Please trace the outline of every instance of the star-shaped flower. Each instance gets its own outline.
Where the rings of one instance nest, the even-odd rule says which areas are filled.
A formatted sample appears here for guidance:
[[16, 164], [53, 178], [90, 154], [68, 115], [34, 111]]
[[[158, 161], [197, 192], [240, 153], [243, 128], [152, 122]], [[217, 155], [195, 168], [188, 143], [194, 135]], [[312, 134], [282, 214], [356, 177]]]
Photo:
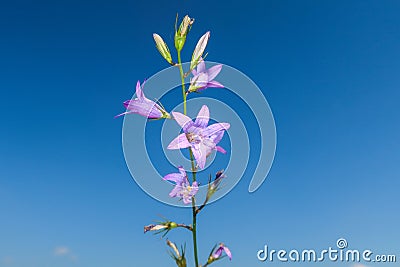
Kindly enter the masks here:
[[230, 128], [230, 123], [216, 123], [208, 126], [209, 118], [209, 110], [207, 106], [203, 105], [197, 116], [196, 120], [193, 122], [191, 118], [179, 112], [172, 112], [174, 118], [182, 128], [184, 133], [179, 135], [168, 145], [168, 149], [181, 149], [190, 147], [195, 158], [198, 166], [201, 169], [205, 168], [206, 158], [214, 149], [225, 154], [226, 152], [223, 148], [217, 145], [223, 137], [225, 131]]
[[182, 166], [180, 166], [179, 168], [178, 166], [179, 172], [180, 173], [172, 173], [167, 175], [162, 179], [170, 181], [175, 182], [175, 186], [168, 196], [173, 197], [177, 197], [182, 199], [185, 204], [189, 204], [192, 203], [192, 198], [198, 191], [198, 184], [197, 182], [193, 182], [191, 186], [190, 183], [189, 183], [186, 172]]
[[197, 92], [205, 89], [209, 87], [221, 88], [225, 87], [221, 84], [213, 79], [218, 75], [222, 68], [222, 65], [220, 64], [207, 69], [206, 68], [204, 60], [201, 60], [197, 66], [197, 70], [193, 69], [192, 72], [193, 76], [190, 81], [190, 85], [188, 91], [191, 92]]

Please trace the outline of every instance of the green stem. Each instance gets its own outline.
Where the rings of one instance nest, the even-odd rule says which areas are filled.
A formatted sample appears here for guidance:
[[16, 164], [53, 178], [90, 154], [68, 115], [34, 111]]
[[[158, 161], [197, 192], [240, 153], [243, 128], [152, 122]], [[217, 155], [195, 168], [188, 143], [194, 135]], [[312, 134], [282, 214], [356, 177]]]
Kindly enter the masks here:
[[[196, 208], [195, 199], [193, 196], [192, 201], [192, 231], [193, 247], [194, 253], [195, 267], [199, 267], [198, 259], [197, 238], [197, 215]], [[178, 57], [178, 61], [181, 79], [182, 87], [182, 91], [184, 110], [184, 115], [188, 114], [187, 113], [187, 98], [185, 86], [184, 75], [182, 64], [180, 51], [179, 50], [177, 51]], [[189, 148], [190, 157], [192, 170], [193, 181], [191, 182], [196, 182], [196, 172], [195, 163], [192, 150]]]
[[192, 198], [192, 207], [193, 223], [192, 228], [193, 246], [194, 252], [195, 266], [197, 267], [199, 266], [198, 261], [197, 243], [197, 216], [195, 204], [195, 200], [196, 199]]
[[186, 101], [187, 103], [186, 98], [187, 98], [185, 86], [184, 75], [181, 59], [181, 55], [180, 51], [177, 52], [178, 56], [178, 61], [180, 73], [181, 79], [182, 88], [182, 92], [184, 108], [184, 115], [186, 115], [187, 114]]

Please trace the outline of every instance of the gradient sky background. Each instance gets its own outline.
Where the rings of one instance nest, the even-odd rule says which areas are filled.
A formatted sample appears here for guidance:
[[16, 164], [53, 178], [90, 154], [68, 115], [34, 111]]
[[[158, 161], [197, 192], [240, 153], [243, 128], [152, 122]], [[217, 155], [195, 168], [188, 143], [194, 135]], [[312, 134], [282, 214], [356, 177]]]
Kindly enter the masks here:
[[[221, 261], [214, 266], [284, 266], [290, 263], [259, 263], [255, 253], [266, 244], [275, 249], [321, 249], [333, 246], [339, 237], [345, 237], [352, 249], [372, 249], [375, 253], [400, 255], [399, 137], [400, 63], [400, 1], [371, 1], [210, 1], [71, 1], [14, 0], [0, 3], [0, 196], [0, 266], [36, 267], [91, 266], [175, 266], [166, 253], [165, 243], [158, 236], [144, 235], [142, 227], [156, 219], [159, 214], [189, 222], [189, 210], [164, 205], [147, 196], [134, 182], [125, 164], [121, 143], [122, 120], [113, 119], [113, 115], [123, 112], [122, 101], [132, 96], [136, 81], [152, 75], [167, 66], [154, 47], [151, 34], [156, 31], [171, 43], [175, 15], [188, 13], [196, 19], [186, 47], [192, 47], [205, 30], [212, 30], [212, 37], [208, 46], [209, 60], [222, 62], [243, 71], [262, 89], [274, 113], [278, 138], [277, 152], [272, 170], [263, 186], [254, 195], [247, 192], [250, 177], [246, 176], [230, 194], [208, 208], [199, 219], [199, 242], [202, 259], [216, 242], [224, 241], [234, 253], [233, 262]], [[175, 232], [169, 238], [179, 241], [190, 236], [183, 232]], [[349, 266], [353, 264], [324, 262], [317, 266]], [[368, 266], [396, 266], [389, 264], [368, 264]], [[190, 48], [183, 55], [190, 56]]]

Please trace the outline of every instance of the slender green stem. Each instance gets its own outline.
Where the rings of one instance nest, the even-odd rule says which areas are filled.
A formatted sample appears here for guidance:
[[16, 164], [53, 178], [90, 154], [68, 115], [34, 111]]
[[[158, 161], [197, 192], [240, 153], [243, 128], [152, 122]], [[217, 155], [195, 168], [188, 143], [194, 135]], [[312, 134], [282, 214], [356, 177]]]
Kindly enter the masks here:
[[193, 180], [192, 182], [195, 182], [196, 180], [196, 170], [194, 158], [193, 153], [191, 149], [191, 147], [189, 150], [190, 154], [191, 166], [192, 170], [192, 174]]
[[[194, 253], [195, 267], [199, 267], [198, 259], [197, 238], [197, 215], [196, 208], [195, 199], [193, 196], [192, 201], [192, 231], [193, 247]], [[180, 51], [177, 51], [178, 57], [178, 61], [181, 79], [182, 87], [182, 91], [184, 110], [184, 115], [188, 114], [187, 113], [187, 98], [184, 78], [185, 80], [185, 73], [184, 75], [182, 64]], [[191, 182], [196, 182], [196, 170], [195, 163], [192, 150], [189, 148], [190, 157], [192, 170], [193, 181]]]
[[[192, 209], [193, 221], [192, 230], [193, 242], [194, 250], [195, 266], [197, 267], [199, 266], [198, 262], [197, 247], [197, 213], [195, 201], [195, 199], [193, 196], [192, 201]], [[190, 158], [191, 162], [193, 182], [197, 181], [196, 180], [196, 170], [194, 160], [193, 153], [191, 149], [189, 149], [190, 153]]]
[[186, 115], [187, 114], [186, 101], [187, 103], [186, 98], [187, 98], [185, 86], [183, 67], [182, 66], [181, 55], [180, 51], [177, 52], [178, 56], [178, 61], [180, 73], [181, 79], [182, 88], [182, 92], [184, 108], [184, 115]]
[[196, 199], [192, 198], [192, 207], [193, 221], [192, 228], [193, 246], [194, 252], [195, 266], [197, 267], [199, 266], [198, 262], [197, 241], [197, 216], [195, 204], [195, 200]]

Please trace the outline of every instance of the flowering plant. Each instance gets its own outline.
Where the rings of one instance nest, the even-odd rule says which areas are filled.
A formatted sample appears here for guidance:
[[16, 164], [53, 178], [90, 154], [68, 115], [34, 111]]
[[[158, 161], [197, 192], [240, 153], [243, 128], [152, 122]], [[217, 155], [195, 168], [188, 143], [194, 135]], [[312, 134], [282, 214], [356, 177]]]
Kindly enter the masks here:
[[[188, 72], [184, 72], [181, 57], [181, 53], [194, 20], [186, 15], [179, 26], [175, 25], [174, 43], [177, 54], [177, 64], [173, 60], [169, 48], [160, 35], [153, 34], [156, 47], [164, 59], [170, 64], [179, 68], [181, 81], [183, 104], [183, 113], [177, 112], [167, 112], [160, 102], [151, 100], [145, 97], [144, 92], [145, 81], [141, 85], [138, 80], [136, 87], [136, 98], [123, 102], [126, 111], [116, 117], [134, 113], [150, 119], [171, 119], [176, 121], [182, 129], [182, 133], [170, 142], [167, 148], [171, 150], [184, 149], [189, 149], [191, 166], [189, 178], [187, 171], [181, 166], [177, 166], [178, 172], [165, 175], [163, 179], [174, 183], [174, 187], [168, 196], [181, 200], [186, 205], [191, 205], [192, 221], [190, 225], [177, 223], [170, 220], [166, 220], [153, 224], [144, 227], [144, 232], [154, 231], [156, 233], [163, 233], [163, 237], [176, 227], [184, 228], [192, 233], [194, 263], [195, 267], [208, 266], [214, 262], [221, 259], [226, 255], [231, 260], [232, 254], [228, 247], [221, 243], [213, 247], [203, 265], [199, 264], [197, 241], [197, 218], [212, 196], [220, 187], [222, 181], [225, 177], [223, 171], [217, 172], [214, 179], [209, 178], [205, 199], [201, 202], [195, 197], [200, 188], [196, 177], [198, 170], [204, 169], [208, 157], [215, 151], [225, 154], [225, 149], [218, 145], [225, 133], [231, 127], [228, 122], [209, 124], [210, 112], [208, 106], [203, 105], [194, 121], [187, 115], [187, 98], [188, 94], [201, 91], [207, 88], [223, 88], [224, 86], [215, 79], [222, 69], [222, 65], [217, 65], [207, 69], [203, 55], [211, 34], [207, 31], [199, 40], [193, 52]], [[185, 255], [186, 251], [184, 246], [179, 250], [175, 243], [167, 240], [167, 244], [171, 249], [170, 253], [178, 267], [186, 267], [187, 263]], [[192, 74], [188, 88], [186, 89], [185, 78]]]

